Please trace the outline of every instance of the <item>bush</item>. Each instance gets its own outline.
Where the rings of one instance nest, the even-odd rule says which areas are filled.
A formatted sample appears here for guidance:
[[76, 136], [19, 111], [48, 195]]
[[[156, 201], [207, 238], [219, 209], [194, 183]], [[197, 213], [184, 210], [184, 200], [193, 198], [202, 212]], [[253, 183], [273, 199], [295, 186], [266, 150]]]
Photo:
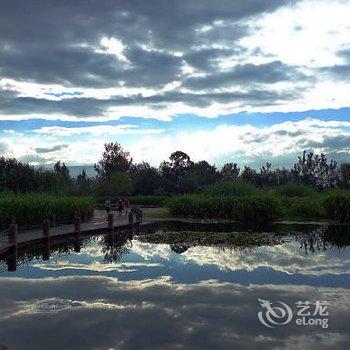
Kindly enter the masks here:
[[163, 205], [167, 197], [165, 196], [130, 196], [129, 199], [131, 204], [134, 205], [150, 205], [159, 206]]
[[276, 198], [270, 197], [246, 197], [240, 198], [229, 196], [223, 197], [219, 197], [200, 195], [185, 195], [183, 196], [173, 197], [167, 200], [166, 204], [171, 214], [175, 216], [179, 216], [201, 218], [218, 218], [235, 220], [245, 224], [250, 223], [253, 225], [271, 222], [283, 213], [281, 204]]
[[303, 184], [299, 183], [287, 183], [289, 184], [281, 185], [275, 187], [275, 194], [282, 197], [310, 197], [316, 195], [316, 191], [312, 188]]
[[318, 218], [324, 216], [323, 209], [321, 205], [320, 206], [320, 202], [317, 198], [307, 197], [294, 197], [292, 198], [287, 198], [283, 200], [283, 204], [285, 209], [286, 216], [289, 218]]
[[323, 206], [325, 210], [326, 217], [333, 220], [343, 222], [350, 222], [350, 193], [347, 191], [334, 191], [334, 193], [330, 192], [324, 196], [323, 202]]
[[0, 194], [0, 226], [2, 229], [7, 228], [12, 221], [12, 217], [14, 216], [17, 224], [20, 226], [30, 226], [40, 224], [46, 219], [52, 219], [54, 213], [56, 216], [56, 220], [60, 222], [72, 222], [76, 214], [81, 215], [87, 214], [94, 209], [94, 200], [90, 197], [85, 197], [81, 196], [77, 197], [73, 196], [64, 196], [60, 197], [44, 194], [33, 194], [15, 195], [11, 193]]
[[254, 185], [248, 182], [239, 180], [233, 181], [224, 180], [216, 183], [210, 186], [203, 188], [202, 193], [205, 194], [217, 196], [233, 196], [238, 197], [249, 196], [257, 194], [258, 190]]

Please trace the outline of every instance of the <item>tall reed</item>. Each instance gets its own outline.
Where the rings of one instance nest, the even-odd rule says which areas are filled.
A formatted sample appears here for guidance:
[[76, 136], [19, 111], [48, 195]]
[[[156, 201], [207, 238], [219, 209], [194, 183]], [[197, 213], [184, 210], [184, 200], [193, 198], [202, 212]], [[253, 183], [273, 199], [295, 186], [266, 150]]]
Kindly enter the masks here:
[[94, 200], [90, 197], [60, 196], [56, 196], [45, 194], [20, 194], [4, 193], [0, 195], [0, 228], [7, 228], [14, 218], [14, 221], [20, 226], [30, 226], [40, 224], [42, 223], [44, 219], [52, 219], [55, 214], [57, 222], [72, 222], [75, 215], [82, 215], [87, 214], [93, 210], [94, 206]]
[[217, 196], [195, 195], [186, 195], [169, 198], [166, 203], [171, 214], [176, 216], [193, 217], [205, 219], [215, 218], [235, 220], [245, 224], [249, 223], [258, 224], [271, 222], [282, 214], [282, 207], [280, 201], [276, 198], [265, 196], [236, 197], [228, 196]]

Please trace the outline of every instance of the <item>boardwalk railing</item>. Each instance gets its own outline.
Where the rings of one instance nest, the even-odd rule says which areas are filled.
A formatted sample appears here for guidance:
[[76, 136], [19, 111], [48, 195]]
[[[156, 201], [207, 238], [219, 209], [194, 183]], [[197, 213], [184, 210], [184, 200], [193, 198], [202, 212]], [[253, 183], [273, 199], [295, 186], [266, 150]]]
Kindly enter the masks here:
[[[29, 230], [24, 228], [20, 228], [15, 224], [11, 224], [8, 230], [0, 231], [0, 254], [4, 254], [11, 246], [38, 240], [43, 239], [50, 239], [50, 237], [61, 237], [74, 234], [76, 235], [102, 232], [111, 230], [114, 232], [115, 228], [128, 226], [132, 227], [142, 222], [142, 210], [137, 207], [131, 207], [131, 210], [126, 215], [116, 216], [121, 219], [118, 226], [115, 221], [115, 217], [113, 213], [110, 213], [105, 216], [102, 212], [98, 212], [97, 217], [82, 224], [81, 216], [77, 215], [74, 220], [73, 224], [57, 226], [52, 231], [52, 221], [46, 219], [41, 226], [36, 226]], [[19, 234], [20, 229], [22, 232]]]

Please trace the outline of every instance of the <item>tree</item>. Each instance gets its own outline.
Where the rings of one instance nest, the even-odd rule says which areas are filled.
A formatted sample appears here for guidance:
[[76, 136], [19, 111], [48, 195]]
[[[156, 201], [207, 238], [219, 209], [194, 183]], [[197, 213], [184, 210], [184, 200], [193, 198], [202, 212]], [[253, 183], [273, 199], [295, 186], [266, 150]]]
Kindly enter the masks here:
[[193, 163], [190, 158], [187, 154], [181, 151], [176, 151], [171, 154], [169, 158], [170, 160], [170, 167], [175, 177], [175, 178], [179, 178], [187, 172], [189, 168], [193, 165]]
[[342, 164], [340, 169], [341, 173], [341, 182], [342, 186], [346, 188], [350, 188], [350, 163], [345, 163], [343, 164]]
[[[33, 191], [48, 192], [52, 192], [56, 193], [65, 189], [67, 184], [59, 171], [59, 173], [41, 168], [37, 169], [32, 166], [25, 164], [14, 159], [7, 159], [3, 157], [0, 157], [0, 191], [7, 189], [14, 192], [28, 192]], [[67, 174], [68, 168], [62, 172]]]
[[171, 154], [169, 158], [170, 161], [165, 161], [161, 163], [159, 170], [162, 176], [163, 185], [166, 191], [172, 193], [170, 192], [175, 192], [180, 193], [179, 183], [180, 185], [180, 180], [183, 176], [187, 174], [193, 163], [190, 158], [187, 154], [181, 151], [176, 151]]
[[291, 171], [284, 168], [280, 169], [276, 169], [274, 173], [275, 173], [276, 181], [275, 185], [285, 184], [291, 182], [293, 178], [292, 175]]
[[263, 186], [269, 186], [276, 185], [277, 183], [277, 173], [273, 171], [272, 170], [272, 164], [267, 162], [267, 163], [260, 168], [260, 176], [257, 177], [258, 179], [259, 184]]
[[7, 159], [1, 156], [0, 161], [0, 191], [5, 189], [10, 190], [16, 192], [24, 192], [34, 190], [37, 184], [36, 181], [36, 173], [35, 169], [27, 164], [20, 163], [15, 159]]
[[130, 195], [133, 190], [133, 185], [131, 180], [128, 174], [123, 172], [115, 172], [107, 178], [100, 178], [97, 183], [96, 191], [99, 196], [108, 197], [113, 197], [115, 198], [122, 195]]
[[218, 178], [218, 174], [215, 166], [210, 165], [207, 161], [200, 161], [196, 163], [193, 163], [185, 175], [180, 178], [179, 183], [179, 191], [182, 193], [193, 191], [195, 191], [201, 187], [207, 185], [214, 183]]
[[112, 143], [105, 143], [104, 147], [105, 151], [102, 153], [102, 157], [98, 163], [94, 165], [94, 168], [97, 173], [99, 178], [109, 178], [113, 173], [118, 172], [128, 172], [132, 163], [132, 159], [129, 152], [125, 151], [119, 143], [115, 142], [116, 143], [110, 142]]
[[244, 166], [244, 168], [241, 174], [240, 178], [243, 180], [248, 181], [254, 184], [258, 184], [259, 182], [259, 175], [255, 170], [248, 166]]
[[237, 164], [238, 163], [228, 163], [224, 164], [220, 172], [220, 174], [224, 179], [228, 179], [233, 180], [238, 179], [240, 173], [240, 169]]
[[307, 154], [305, 150], [302, 157], [298, 157], [298, 162], [293, 165], [292, 173], [294, 180], [299, 181], [307, 185], [314, 186], [321, 189], [325, 188], [334, 187], [338, 184], [340, 176], [337, 166], [337, 164], [333, 159], [328, 163], [326, 156], [322, 153], [318, 155], [311, 152]]
[[161, 176], [157, 169], [153, 167], [151, 167], [149, 163], [144, 162], [131, 166], [130, 173], [134, 188], [134, 192], [137, 194], [147, 195], [151, 195], [155, 193], [160, 188], [161, 184]]
[[70, 176], [68, 167], [66, 166], [64, 162], [62, 163], [59, 161], [54, 164], [54, 168], [53, 168], [55, 173], [61, 177], [66, 183], [70, 182]]
[[85, 169], [84, 168], [80, 174], [79, 173], [76, 179], [76, 185], [75, 189], [78, 194], [87, 194], [91, 193], [93, 181], [89, 178], [88, 177]]

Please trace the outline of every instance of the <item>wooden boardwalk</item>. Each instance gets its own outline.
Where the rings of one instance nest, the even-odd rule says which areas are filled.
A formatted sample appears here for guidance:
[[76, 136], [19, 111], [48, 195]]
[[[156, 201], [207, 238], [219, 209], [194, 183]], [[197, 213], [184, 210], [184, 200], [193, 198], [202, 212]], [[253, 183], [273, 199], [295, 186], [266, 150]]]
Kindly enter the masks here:
[[[109, 230], [107, 213], [103, 210], [95, 210], [92, 219], [86, 222], [81, 223], [81, 230], [80, 234], [82, 235], [86, 234], [101, 233]], [[18, 230], [17, 240], [18, 246], [25, 243], [39, 241], [45, 238], [42, 228], [39, 227], [27, 230]], [[52, 227], [50, 229], [50, 238], [55, 239], [75, 234], [75, 228], [74, 224], [65, 224]], [[124, 228], [122, 227], [129, 228], [132, 226], [129, 222], [128, 216], [124, 214], [120, 215], [116, 212], [111, 213], [114, 214], [113, 229]], [[8, 234], [4, 234], [0, 236], [0, 255], [6, 253], [10, 247]], [[135, 224], [139, 224], [141, 222], [135, 222]]]

